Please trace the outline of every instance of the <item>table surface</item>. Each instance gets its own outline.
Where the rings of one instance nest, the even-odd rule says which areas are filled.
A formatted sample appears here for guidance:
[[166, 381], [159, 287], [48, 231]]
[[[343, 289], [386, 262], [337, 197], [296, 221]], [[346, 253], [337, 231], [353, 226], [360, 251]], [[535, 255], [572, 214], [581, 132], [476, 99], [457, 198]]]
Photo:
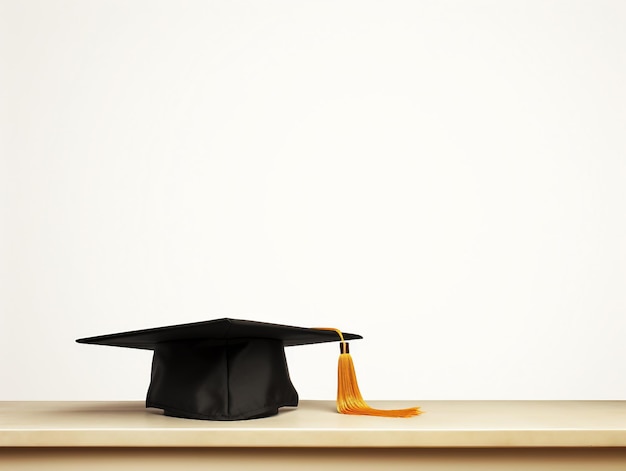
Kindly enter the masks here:
[[247, 421], [220, 422], [183, 419], [163, 416], [160, 410], [144, 408], [144, 402], [0, 402], [0, 447], [282, 447], [403, 448], [468, 447], [626, 447], [626, 401], [469, 401], [371, 402], [372, 407], [393, 408], [419, 405], [425, 414], [407, 419], [341, 415], [336, 413], [334, 401], [301, 401], [299, 408], [282, 408], [277, 416]]

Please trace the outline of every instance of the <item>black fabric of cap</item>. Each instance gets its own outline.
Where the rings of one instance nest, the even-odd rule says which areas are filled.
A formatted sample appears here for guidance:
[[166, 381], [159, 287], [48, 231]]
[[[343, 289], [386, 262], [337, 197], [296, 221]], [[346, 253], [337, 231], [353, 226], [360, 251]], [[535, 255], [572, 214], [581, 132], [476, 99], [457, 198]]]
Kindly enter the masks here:
[[[77, 342], [82, 343], [154, 350], [151, 379], [145, 406], [163, 409], [166, 415], [187, 418], [214, 420], [238, 420], [265, 417], [277, 414], [280, 406], [298, 406], [298, 395], [290, 379], [283, 347], [338, 341], [339, 337], [336, 332], [260, 322], [225, 318], [202, 322], [149, 329], [78, 339]], [[345, 340], [361, 339], [360, 335], [344, 333]]]

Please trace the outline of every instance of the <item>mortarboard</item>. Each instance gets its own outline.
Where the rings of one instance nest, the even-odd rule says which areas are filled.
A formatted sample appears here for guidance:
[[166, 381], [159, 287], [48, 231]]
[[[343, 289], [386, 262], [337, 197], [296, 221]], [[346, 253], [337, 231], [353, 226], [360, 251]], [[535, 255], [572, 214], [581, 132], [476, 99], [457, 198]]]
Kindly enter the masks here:
[[289, 377], [284, 347], [328, 342], [341, 341], [341, 351], [339, 364], [338, 411], [343, 413], [400, 416], [418, 415], [419, 409], [415, 408], [398, 411], [381, 411], [367, 407], [360, 395], [346, 340], [362, 339], [360, 335], [345, 333], [329, 328], [306, 328], [252, 321], [225, 318], [201, 322], [148, 329], [78, 339], [77, 343], [83, 343], [154, 350], [151, 378], [145, 406], [162, 409], [165, 415], [178, 417], [211, 420], [237, 420], [267, 417], [277, 414], [280, 407], [298, 405], [298, 395]]

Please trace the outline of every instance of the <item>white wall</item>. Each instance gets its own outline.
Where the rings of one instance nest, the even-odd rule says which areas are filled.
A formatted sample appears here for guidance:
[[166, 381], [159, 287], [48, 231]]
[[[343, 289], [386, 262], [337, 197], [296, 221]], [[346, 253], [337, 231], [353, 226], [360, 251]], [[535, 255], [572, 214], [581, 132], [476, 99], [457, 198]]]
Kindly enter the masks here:
[[[148, 352], [74, 344], [79, 337], [222, 317], [244, 318], [306, 326], [335, 326], [366, 337], [352, 346], [363, 392], [369, 399], [626, 399], [626, 183], [626, 3], [619, 1], [357, 1], [226, 1], [0, 0], [0, 399], [142, 399], [146, 392], [151, 357]], [[337, 347], [320, 345], [288, 350], [291, 373], [302, 398], [334, 398]]]

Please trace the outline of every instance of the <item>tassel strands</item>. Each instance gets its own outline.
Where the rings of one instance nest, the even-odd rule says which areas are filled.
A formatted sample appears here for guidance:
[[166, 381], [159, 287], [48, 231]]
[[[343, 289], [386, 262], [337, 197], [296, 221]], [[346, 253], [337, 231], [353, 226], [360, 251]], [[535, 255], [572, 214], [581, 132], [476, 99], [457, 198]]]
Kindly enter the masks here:
[[421, 410], [417, 407], [404, 409], [386, 410], [372, 408], [366, 403], [361, 394], [357, 380], [353, 360], [349, 351], [349, 344], [344, 340], [343, 335], [340, 330], [333, 328], [318, 328], [321, 330], [331, 330], [336, 332], [341, 339], [338, 366], [337, 409], [339, 413], [351, 415], [365, 415], [387, 417], [407, 418], [421, 414]]

